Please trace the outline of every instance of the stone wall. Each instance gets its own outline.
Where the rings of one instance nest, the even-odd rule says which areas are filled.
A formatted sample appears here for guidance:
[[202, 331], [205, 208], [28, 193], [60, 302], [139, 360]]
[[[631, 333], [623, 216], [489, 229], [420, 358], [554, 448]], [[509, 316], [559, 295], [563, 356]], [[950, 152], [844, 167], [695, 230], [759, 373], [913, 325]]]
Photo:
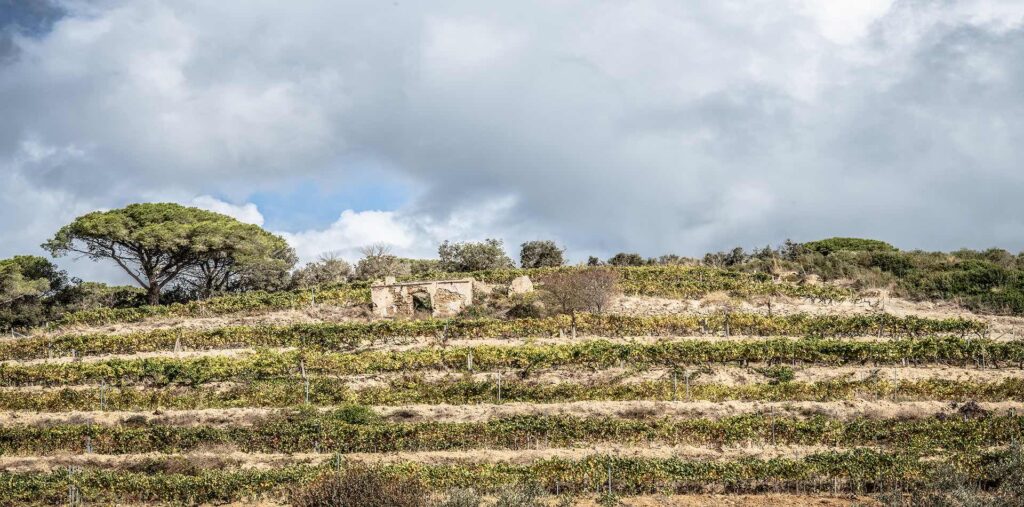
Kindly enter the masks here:
[[472, 304], [474, 279], [394, 283], [390, 280], [370, 286], [374, 313], [380, 317], [410, 317], [415, 314], [416, 298], [428, 301], [432, 309], [431, 314], [435, 317], [448, 317], [456, 315], [467, 306]]

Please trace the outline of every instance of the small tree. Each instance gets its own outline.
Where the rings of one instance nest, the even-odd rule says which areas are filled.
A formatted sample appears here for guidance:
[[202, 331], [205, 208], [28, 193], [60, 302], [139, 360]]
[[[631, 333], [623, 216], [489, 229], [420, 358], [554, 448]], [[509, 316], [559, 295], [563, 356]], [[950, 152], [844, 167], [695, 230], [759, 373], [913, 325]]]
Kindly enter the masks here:
[[541, 278], [542, 289], [550, 305], [560, 313], [570, 315], [572, 322], [572, 335], [576, 334], [576, 316], [577, 312], [589, 311], [599, 313], [605, 309], [617, 292], [618, 272], [605, 268], [589, 268], [576, 271], [566, 271], [551, 273]]
[[462, 272], [501, 269], [506, 269], [514, 267], [512, 260], [504, 252], [502, 240], [487, 239], [477, 243], [471, 242], [451, 243], [447, 240], [441, 244], [438, 251], [441, 269], [448, 272]]
[[356, 265], [356, 278], [363, 280], [372, 280], [389, 276], [403, 276], [411, 273], [410, 264], [397, 256], [391, 254], [391, 248], [387, 245], [380, 243], [366, 246], [360, 249], [363, 257]]
[[619, 266], [642, 266], [648, 264], [643, 257], [636, 253], [620, 253], [622, 252], [616, 254], [607, 261], [608, 265]]
[[[7, 305], [24, 298], [33, 297], [41, 295], [50, 289], [51, 283], [50, 279], [40, 273], [32, 273], [30, 269], [26, 269], [26, 259], [32, 260], [30, 256], [19, 256], [11, 259], [0, 260], [0, 305]], [[50, 263], [44, 259], [40, 259], [44, 262]]]
[[70, 224], [60, 229], [43, 247], [57, 257], [73, 252], [84, 254], [94, 260], [108, 259], [113, 261], [147, 291], [148, 304], [159, 304], [161, 290], [176, 280], [183, 274], [213, 260], [229, 257], [236, 261], [236, 254], [244, 250], [247, 243], [268, 234], [257, 226], [244, 223], [222, 214], [171, 203], [144, 203], [130, 205], [120, 209], [89, 213], [79, 217]]
[[0, 260], [0, 329], [36, 326], [53, 317], [62, 296], [73, 286], [66, 273], [43, 257], [22, 255], [7, 259]]
[[342, 283], [346, 282], [352, 274], [352, 267], [334, 251], [320, 255], [319, 260], [307, 264], [295, 272], [292, 277], [292, 285], [297, 288], [308, 288], [318, 286]]
[[564, 249], [560, 248], [552, 241], [548, 240], [542, 241], [532, 241], [526, 242], [521, 245], [520, 259], [520, 264], [522, 268], [559, 267], [565, 263], [564, 256]]

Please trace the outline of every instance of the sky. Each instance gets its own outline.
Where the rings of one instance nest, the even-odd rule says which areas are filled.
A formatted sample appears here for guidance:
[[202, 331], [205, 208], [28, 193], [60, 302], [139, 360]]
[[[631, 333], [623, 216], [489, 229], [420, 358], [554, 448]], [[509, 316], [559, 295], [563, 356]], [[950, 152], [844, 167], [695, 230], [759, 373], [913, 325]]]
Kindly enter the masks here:
[[[360, 246], [387, 242], [398, 255], [433, 257], [440, 242], [501, 238], [514, 258], [522, 241], [554, 238], [574, 262], [621, 251], [697, 256], [709, 251], [842, 236], [880, 238], [905, 249], [1024, 248], [1024, 2], [991, 0], [708, 0], [394, 1], [0, 0], [0, 256], [44, 253], [38, 245], [81, 213], [146, 201], [177, 202], [222, 212], [282, 234], [306, 262], [328, 251], [355, 261]], [[119, 281], [115, 268], [81, 259], [61, 259], [61, 265], [82, 278]]]

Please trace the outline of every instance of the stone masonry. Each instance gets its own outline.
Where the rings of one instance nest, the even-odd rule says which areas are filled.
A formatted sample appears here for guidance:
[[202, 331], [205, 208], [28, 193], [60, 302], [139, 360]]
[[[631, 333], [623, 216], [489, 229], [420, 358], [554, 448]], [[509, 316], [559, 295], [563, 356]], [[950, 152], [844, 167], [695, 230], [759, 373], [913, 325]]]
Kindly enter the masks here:
[[412, 317], [418, 307], [431, 309], [431, 315], [435, 317], [448, 317], [456, 315], [465, 307], [472, 304], [473, 296], [473, 279], [438, 281], [424, 281], [396, 283], [392, 277], [370, 286], [374, 313], [380, 317]]

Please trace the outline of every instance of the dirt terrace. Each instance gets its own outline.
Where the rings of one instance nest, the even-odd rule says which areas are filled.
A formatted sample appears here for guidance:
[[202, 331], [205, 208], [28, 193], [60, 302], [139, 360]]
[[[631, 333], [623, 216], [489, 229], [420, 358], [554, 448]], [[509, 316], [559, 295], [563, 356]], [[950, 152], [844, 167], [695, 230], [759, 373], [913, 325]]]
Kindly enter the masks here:
[[[930, 418], [938, 415], [956, 413], [956, 408], [950, 402], [938, 401], [895, 402], [886, 400], [858, 400], [837, 402], [685, 401], [590, 401], [563, 403], [522, 403], [455, 405], [444, 404], [432, 405], [421, 404], [371, 407], [386, 420], [401, 422], [479, 422], [522, 415], [555, 416], [570, 416], [584, 418], [611, 417], [637, 419], [676, 418], [696, 418], [719, 419], [738, 415], [772, 413], [779, 417], [805, 418], [819, 415], [846, 421], [858, 419], [897, 419]], [[233, 408], [173, 411], [75, 411], [55, 413], [19, 411], [0, 411], [0, 425], [36, 425], [43, 426], [81, 424], [114, 426], [127, 422], [181, 426], [248, 426], [270, 416], [288, 410], [253, 408]], [[978, 402], [983, 410], [999, 414], [1015, 413], [1024, 414], [1024, 402]], [[336, 407], [319, 407], [320, 411], [329, 411]]]

